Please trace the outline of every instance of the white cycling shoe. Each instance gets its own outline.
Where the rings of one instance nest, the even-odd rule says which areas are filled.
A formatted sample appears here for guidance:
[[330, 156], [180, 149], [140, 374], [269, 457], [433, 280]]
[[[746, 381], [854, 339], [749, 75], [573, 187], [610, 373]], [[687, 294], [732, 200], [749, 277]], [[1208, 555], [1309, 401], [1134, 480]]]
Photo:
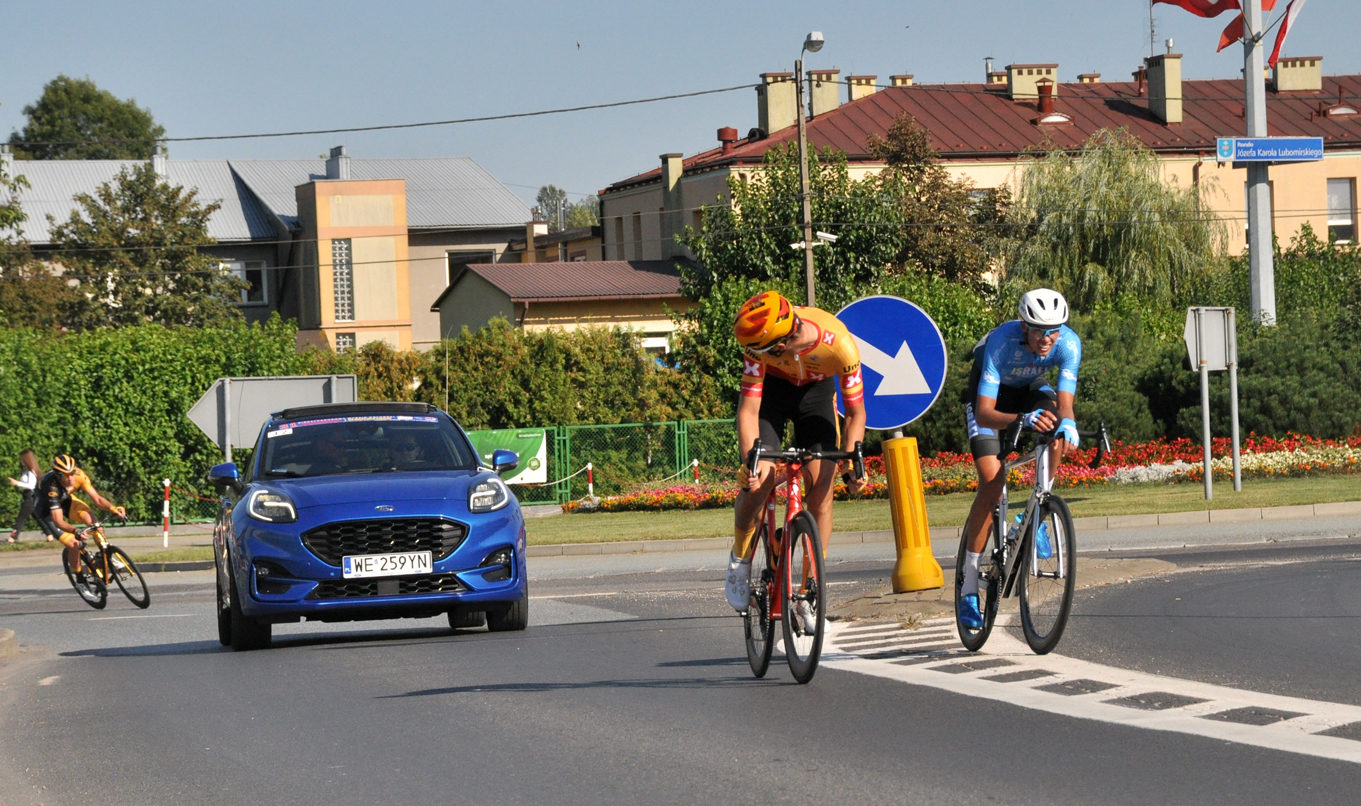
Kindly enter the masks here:
[[751, 561], [739, 561], [735, 556], [730, 554], [725, 589], [727, 601], [738, 613], [746, 613], [749, 607], [750, 591], [749, 577]]
[[817, 621], [816, 614], [807, 601], [800, 600], [794, 603], [794, 612], [805, 635], [811, 636], [815, 634], [817, 627]]

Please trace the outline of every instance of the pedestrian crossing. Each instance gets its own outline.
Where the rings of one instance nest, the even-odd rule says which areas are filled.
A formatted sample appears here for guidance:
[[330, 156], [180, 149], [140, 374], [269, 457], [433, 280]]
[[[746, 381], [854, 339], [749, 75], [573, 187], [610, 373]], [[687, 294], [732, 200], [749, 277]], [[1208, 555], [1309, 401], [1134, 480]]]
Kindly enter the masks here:
[[960, 645], [952, 617], [933, 619], [913, 626], [896, 623], [830, 623], [821, 664], [827, 667], [950, 691], [962, 695], [1006, 702], [1021, 707], [1146, 729], [1197, 735], [1232, 742], [1361, 764], [1361, 706], [1262, 693], [1112, 667], [1057, 654], [1035, 656], [1011, 627], [1014, 616], [1000, 615], [984, 650], [971, 654]]

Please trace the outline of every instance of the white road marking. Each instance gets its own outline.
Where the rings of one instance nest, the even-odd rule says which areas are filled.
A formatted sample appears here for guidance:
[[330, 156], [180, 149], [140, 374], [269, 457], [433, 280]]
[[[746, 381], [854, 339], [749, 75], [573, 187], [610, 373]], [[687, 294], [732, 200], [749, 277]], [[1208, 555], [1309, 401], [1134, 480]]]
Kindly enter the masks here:
[[567, 594], [559, 595], [530, 595], [530, 600], [547, 599], [564, 599], [594, 597], [619, 596], [621, 592], [594, 592], [590, 593]]
[[52, 676], [43, 678], [38, 681], [38, 686], [50, 686], [60, 681], [61, 677], [59, 676]]
[[142, 619], [192, 617], [203, 614], [145, 614], [141, 615], [116, 616], [96, 617], [92, 617], [87, 620], [93, 621], [116, 620]]
[[[921, 631], [875, 625], [830, 625], [822, 661], [824, 666], [1011, 704], [1020, 707], [1132, 727], [1182, 733], [1299, 754], [1361, 763], [1361, 741], [1319, 734], [1330, 729], [1361, 722], [1361, 706], [1276, 695], [1127, 670], [1054, 654], [1038, 657], [1006, 629], [1001, 616], [982, 652], [967, 653], [954, 637], [950, 652], [932, 651], [919, 637]], [[1237, 709], [1280, 712], [1272, 724], [1249, 724], [1210, 717]], [[1145, 709], [1115, 702], [1124, 698], [1155, 693], [1173, 695], [1182, 704], [1158, 709]], [[1044, 689], [1068, 681], [1095, 681], [1109, 686], [1089, 693], [1058, 693]], [[986, 678], [1029, 671], [1049, 673], [1044, 676], [1006, 682]], [[854, 650], [856, 638], [882, 638], [871, 648]], [[925, 622], [929, 628], [953, 627], [952, 617]], [[977, 670], [959, 667], [977, 662]], [[895, 628], [901, 637], [891, 642]], [[902, 664], [908, 658], [918, 662]]]

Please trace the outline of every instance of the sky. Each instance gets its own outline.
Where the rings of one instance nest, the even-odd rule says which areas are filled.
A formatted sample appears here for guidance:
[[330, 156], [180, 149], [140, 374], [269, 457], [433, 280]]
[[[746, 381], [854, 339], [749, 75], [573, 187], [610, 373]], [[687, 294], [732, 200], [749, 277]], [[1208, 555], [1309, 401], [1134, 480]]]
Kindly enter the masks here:
[[[93, 79], [99, 86], [149, 109], [171, 138], [405, 123], [515, 113], [654, 97], [756, 83], [761, 72], [791, 71], [807, 32], [822, 31], [827, 46], [804, 60], [808, 68], [839, 68], [845, 75], [913, 73], [918, 83], [981, 82], [986, 56], [997, 63], [1059, 63], [1060, 81], [1075, 81], [1079, 72], [1100, 72], [1106, 80], [1125, 80], [1151, 51], [1147, 0], [1052, 0], [1048, 3], [954, 0], [727, 2], [456, 2], [451, 0], [156, 2], [46, 0], [2, 3], [5, 37], [0, 83], [0, 139], [24, 125], [23, 107], [39, 98], [44, 84], [60, 74]], [[716, 146], [716, 129], [731, 125], [743, 133], [757, 124], [756, 92], [750, 88], [680, 100], [531, 118], [392, 131], [170, 144], [171, 158], [307, 158], [344, 143], [351, 157], [470, 157], [531, 205], [538, 187], [551, 182], [579, 197], [658, 165], [663, 152], [693, 153]], [[1311, 0], [1299, 16], [1284, 53], [1324, 57], [1324, 74], [1361, 73], [1361, 50], [1353, 44], [1361, 23], [1361, 4], [1353, 0]], [[1206, 21], [1168, 4], [1153, 7], [1158, 53], [1172, 37], [1187, 79], [1238, 77], [1243, 61], [1240, 45], [1214, 52], [1229, 15]]]

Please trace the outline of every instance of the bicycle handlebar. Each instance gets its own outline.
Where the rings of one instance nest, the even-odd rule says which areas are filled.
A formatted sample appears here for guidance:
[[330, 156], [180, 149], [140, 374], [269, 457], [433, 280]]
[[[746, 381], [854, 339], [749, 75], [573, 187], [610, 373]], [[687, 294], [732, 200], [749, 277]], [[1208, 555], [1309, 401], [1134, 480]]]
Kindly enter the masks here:
[[[1105, 458], [1111, 451], [1109, 436], [1104, 420], [1100, 420], [1096, 431], [1077, 431], [1079, 438], [1097, 438], [1097, 453], [1087, 467], [1094, 468], [1099, 467]], [[1032, 428], [1022, 426], [1017, 420], [1017, 427], [1013, 427], [1013, 433], [1010, 450], [1015, 450], [1019, 442], [1020, 435], [1024, 431], [1030, 431], [1036, 434], [1038, 444], [1046, 444], [1052, 440], [1057, 431], [1039, 432]]]
[[853, 451], [814, 451], [797, 448], [783, 451], [763, 449], [759, 438], [754, 444], [746, 459], [746, 465], [750, 474], [755, 476], [760, 459], [790, 462], [805, 462], [809, 460], [819, 460], [838, 461], [852, 459], [855, 479], [865, 478], [863, 442], [856, 442]]

